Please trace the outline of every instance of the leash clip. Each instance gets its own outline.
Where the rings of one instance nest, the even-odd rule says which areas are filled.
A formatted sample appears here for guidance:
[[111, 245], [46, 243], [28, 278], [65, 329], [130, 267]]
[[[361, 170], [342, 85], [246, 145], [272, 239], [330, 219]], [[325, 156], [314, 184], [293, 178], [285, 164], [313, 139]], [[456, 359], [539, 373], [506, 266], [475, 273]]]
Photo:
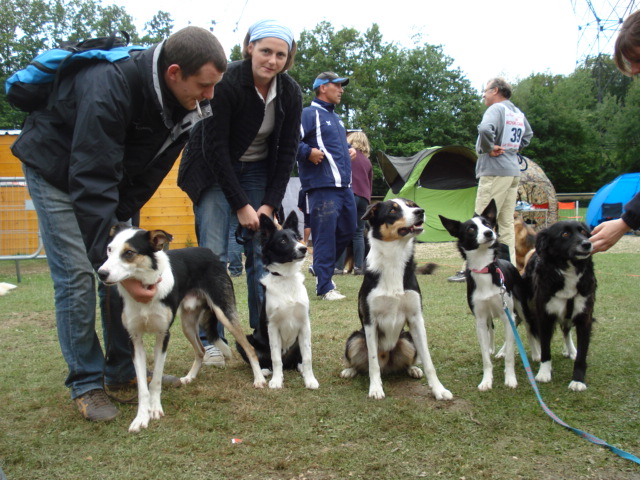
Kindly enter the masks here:
[[499, 275], [500, 281], [500, 293], [502, 300], [504, 310], [505, 309], [507, 309], [507, 303], [505, 298], [506, 290], [504, 275], [502, 271], [501, 271], [499, 267], [496, 267], [496, 270]]

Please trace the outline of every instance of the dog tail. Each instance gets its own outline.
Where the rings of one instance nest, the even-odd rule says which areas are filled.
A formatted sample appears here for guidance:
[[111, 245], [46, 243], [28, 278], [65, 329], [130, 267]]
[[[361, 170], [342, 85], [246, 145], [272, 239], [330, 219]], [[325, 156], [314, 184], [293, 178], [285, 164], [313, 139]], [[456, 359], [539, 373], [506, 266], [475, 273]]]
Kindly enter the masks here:
[[[251, 346], [253, 346], [261, 368], [264, 369], [271, 369], [272, 367], [269, 342], [268, 339], [258, 338], [252, 334], [250, 334], [245, 336]], [[249, 363], [247, 355], [243, 347], [236, 341], [236, 348], [245, 362]]]
[[233, 358], [232, 352], [230, 348], [227, 343], [222, 340], [223, 339], [218, 338], [218, 339], [213, 342], [213, 343], [221, 352], [226, 359], [229, 360]]
[[433, 274], [433, 272], [437, 269], [438, 265], [434, 263], [427, 263], [425, 264], [416, 268], [416, 273], [419, 274], [428, 275]]

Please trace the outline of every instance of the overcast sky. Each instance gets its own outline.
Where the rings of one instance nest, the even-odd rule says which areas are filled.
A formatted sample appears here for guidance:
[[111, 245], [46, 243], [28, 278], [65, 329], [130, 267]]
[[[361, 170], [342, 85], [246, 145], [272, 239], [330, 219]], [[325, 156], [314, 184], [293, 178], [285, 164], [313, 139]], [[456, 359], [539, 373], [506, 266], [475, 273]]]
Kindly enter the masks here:
[[[594, 45], [596, 25], [592, 11], [587, 9], [587, 0], [395, 0], [388, 1], [364, 0], [330, 1], [315, 3], [298, 0], [138, 0], [126, 3], [125, 8], [133, 17], [139, 29], [160, 9], [173, 15], [176, 30], [190, 24], [211, 28], [227, 51], [241, 42], [250, 25], [258, 20], [269, 18], [278, 19], [290, 27], [297, 39], [303, 30], [310, 30], [323, 20], [329, 21], [337, 30], [343, 27], [352, 27], [364, 33], [373, 23], [378, 23], [385, 42], [393, 42], [406, 47], [413, 47], [412, 37], [417, 34], [422, 35], [422, 42], [443, 46], [444, 53], [454, 59], [454, 67], [459, 67], [475, 88], [481, 91], [486, 80], [493, 76], [501, 75], [513, 82], [535, 73], [569, 74], [575, 69], [576, 63], [589, 47]], [[615, 12], [611, 0], [591, 0], [597, 15], [604, 20], [620, 15], [636, 2], [629, 0]], [[605, 36], [615, 37], [615, 27], [605, 24]], [[601, 34], [600, 49], [605, 53], [611, 53]], [[104, 0], [104, 3], [124, 4], [125, 2]]]

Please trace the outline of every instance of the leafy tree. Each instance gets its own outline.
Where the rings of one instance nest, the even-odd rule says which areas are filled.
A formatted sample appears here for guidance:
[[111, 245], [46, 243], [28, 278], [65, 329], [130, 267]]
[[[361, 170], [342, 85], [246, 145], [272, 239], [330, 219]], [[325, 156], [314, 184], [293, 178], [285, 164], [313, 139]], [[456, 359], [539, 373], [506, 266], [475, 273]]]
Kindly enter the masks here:
[[146, 35], [141, 38], [139, 43], [143, 45], [151, 45], [157, 43], [170, 36], [173, 26], [174, 19], [168, 12], [160, 11], [152, 17], [151, 21], [145, 23]]
[[[640, 83], [636, 81], [631, 84], [625, 99], [625, 105], [621, 107], [619, 114], [615, 119], [611, 129], [613, 133], [613, 137], [617, 139], [615, 146], [616, 157], [619, 162], [617, 170], [615, 174], [640, 171]], [[612, 180], [615, 175], [608, 179]]]
[[595, 102], [590, 94], [593, 90], [593, 79], [578, 72], [574, 77], [553, 76], [546, 74], [535, 74], [520, 82], [514, 90], [513, 101], [526, 115], [534, 131], [534, 139], [525, 153], [539, 163], [557, 190], [565, 192], [593, 190], [598, 183], [598, 178], [601, 168], [600, 136], [592, 120]]
[[232, 48], [230, 55], [230, 59], [231, 61], [235, 61], [242, 60], [242, 50], [240, 45], [236, 43]]

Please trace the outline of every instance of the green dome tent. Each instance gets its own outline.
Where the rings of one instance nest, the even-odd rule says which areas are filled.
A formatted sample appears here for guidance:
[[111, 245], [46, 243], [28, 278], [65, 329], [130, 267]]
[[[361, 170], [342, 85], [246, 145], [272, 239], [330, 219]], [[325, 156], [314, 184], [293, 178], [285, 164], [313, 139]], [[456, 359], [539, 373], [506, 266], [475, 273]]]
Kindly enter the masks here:
[[441, 224], [438, 214], [457, 220], [466, 220], [473, 217], [477, 187], [475, 175], [476, 152], [464, 146], [429, 147], [410, 157], [390, 157], [380, 150], [377, 154], [377, 159], [386, 181], [390, 188], [384, 200], [399, 197], [406, 198], [414, 201], [424, 209], [426, 218], [424, 231], [417, 239], [422, 242], [437, 242], [454, 240]]

